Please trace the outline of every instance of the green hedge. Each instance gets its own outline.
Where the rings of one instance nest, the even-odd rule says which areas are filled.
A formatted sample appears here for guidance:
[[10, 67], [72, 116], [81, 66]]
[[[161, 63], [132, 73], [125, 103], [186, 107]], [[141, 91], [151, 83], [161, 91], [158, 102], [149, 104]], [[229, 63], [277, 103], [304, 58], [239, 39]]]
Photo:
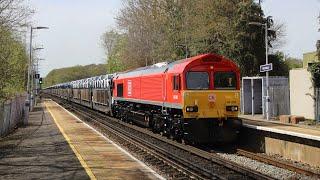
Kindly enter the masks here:
[[309, 71], [310, 71], [312, 75], [312, 79], [313, 83], [316, 88], [320, 88], [320, 63], [314, 63], [309, 67]]

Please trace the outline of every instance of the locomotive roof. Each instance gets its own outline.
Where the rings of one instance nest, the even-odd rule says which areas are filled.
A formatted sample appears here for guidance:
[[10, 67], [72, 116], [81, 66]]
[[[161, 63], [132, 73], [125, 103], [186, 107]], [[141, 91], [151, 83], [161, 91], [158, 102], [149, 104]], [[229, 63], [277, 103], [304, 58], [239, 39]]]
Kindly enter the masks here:
[[171, 62], [170, 63], [166, 62], [159, 63], [149, 66], [142, 67], [129, 71], [122, 72], [117, 74], [116, 78], [121, 78], [140, 75], [145, 74], [164, 73], [165, 71], [169, 71], [173, 69], [175, 66], [176, 65], [180, 65], [180, 67], [179, 69], [183, 70], [185, 66], [196, 60], [203, 59], [211, 59], [217, 62], [218, 62], [225, 58], [216, 54], [208, 53], [209, 54], [204, 54], [200, 55], [185, 59], [183, 59]]

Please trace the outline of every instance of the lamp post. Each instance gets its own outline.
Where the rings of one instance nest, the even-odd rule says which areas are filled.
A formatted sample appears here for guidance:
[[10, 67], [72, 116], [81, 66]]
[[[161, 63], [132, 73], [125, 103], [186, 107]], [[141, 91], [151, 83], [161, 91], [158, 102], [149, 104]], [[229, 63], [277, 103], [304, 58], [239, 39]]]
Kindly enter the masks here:
[[[268, 16], [265, 23], [255, 22], [250, 22], [249, 25], [254, 25], [261, 26], [265, 28], [265, 61], [267, 65], [268, 63], [268, 22], [271, 17], [272, 16]], [[270, 103], [269, 92], [269, 71], [266, 71], [266, 87], [267, 85], [266, 94], [266, 119], [269, 120], [270, 118], [269, 107]]]
[[32, 105], [33, 97], [33, 92], [31, 88], [32, 88], [33, 81], [32, 81], [30, 86], [30, 79], [31, 73], [33, 76], [32, 70], [32, 66], [33, 62], [32, 55], [33, 48], [32, 47], [33, 34], [33, 30], [42, 29], [48, 29], [48, 27], [44, 27], [41, 26], [37, 27], [31, 27], [30, 30], [30, 39], [29, 50], [29, 54], [28, 71], [27, 86], [27, 90], [28, 96], [27, 103], [26, 103], [29, 107], [29, 111], [32, 110], [33, 104]]

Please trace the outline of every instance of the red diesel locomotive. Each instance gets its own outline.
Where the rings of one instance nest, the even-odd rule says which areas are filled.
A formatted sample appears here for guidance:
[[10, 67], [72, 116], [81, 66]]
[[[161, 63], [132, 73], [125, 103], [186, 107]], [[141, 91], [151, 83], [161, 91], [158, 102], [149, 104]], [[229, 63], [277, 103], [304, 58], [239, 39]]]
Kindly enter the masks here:
[[205, 54], [169, 63], [159, 63], [151, 66], [139, 68], [131, 71], [115, 74], [111, 82], [113, 90], [112, 115], [123, 120], [136, 123], [179, 140], [184, 140], [189, 142], [202, 143], [231, 142], [235, 139], [241, 126], [241, 120], [238, 119], [238, 112], [240, 105], [240, 75], [239, 70], [235, 63], [221, 56], [214, 54]]

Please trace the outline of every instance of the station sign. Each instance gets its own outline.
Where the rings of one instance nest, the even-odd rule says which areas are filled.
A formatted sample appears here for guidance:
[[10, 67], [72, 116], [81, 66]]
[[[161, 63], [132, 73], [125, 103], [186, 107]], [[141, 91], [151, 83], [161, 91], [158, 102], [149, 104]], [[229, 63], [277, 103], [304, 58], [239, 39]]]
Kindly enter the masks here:
[[268, 64], [260, 65], [260, 72], [268, 72], [273, 70], [273, 68], [272, 63], [270, 63]]

